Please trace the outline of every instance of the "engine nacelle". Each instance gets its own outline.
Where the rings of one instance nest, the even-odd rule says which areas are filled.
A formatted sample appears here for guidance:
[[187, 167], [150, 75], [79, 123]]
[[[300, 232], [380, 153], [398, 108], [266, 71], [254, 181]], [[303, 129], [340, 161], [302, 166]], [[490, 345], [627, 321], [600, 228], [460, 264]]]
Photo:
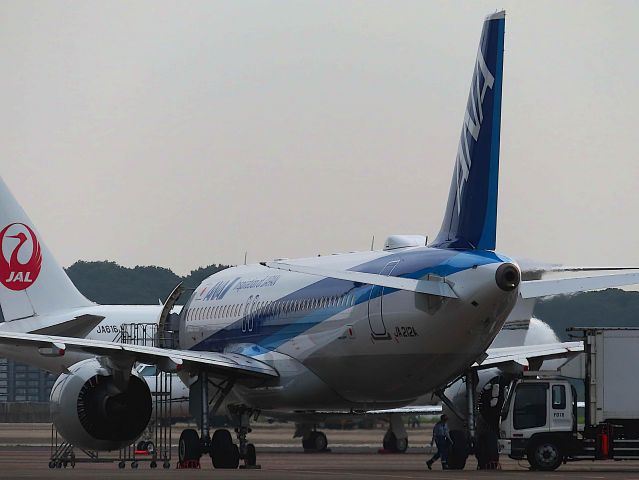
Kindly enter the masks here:
[[131, 373], [126, 391], [122, 392], [116, 387], [111, 371], [95, 359], [88, 359], [71, 366], [68, 373], [60, 375], [53, 386], [50, 397], [52, 418], [55, 426], [64, 439], [82, 449], [107, 451], [119, 449], [132, 443], [140, 436], [147, 426], [152, 413], [152, 397], [147, 383], [135, 372]]

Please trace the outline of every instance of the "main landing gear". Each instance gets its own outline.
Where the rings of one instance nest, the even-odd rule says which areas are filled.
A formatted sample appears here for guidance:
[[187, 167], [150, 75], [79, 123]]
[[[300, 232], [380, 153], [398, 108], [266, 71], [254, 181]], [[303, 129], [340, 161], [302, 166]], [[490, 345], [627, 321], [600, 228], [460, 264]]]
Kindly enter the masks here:
[[[242, 406], [238, 406], [231, 409], [231, 414], [239, 420], [239, 427], [235, 429], [240, 447], [234, 443], [230, 431], [225, 429], [217, 429], [210, 437], [209, 415], [217, 411], [226, 397], [233, 387], [233, 380], [227, 380], [218, 385], [209, 381], [207, 372], [202, 372], [199, 379], [201, 392], [200, 413], [200, 433], [193, 429], [185, 429], [180, 436], [178, 450], [180, 468], [200, 468], [200, 459], [203, 454], [208, 454], [211, 458], [213, 467], [217, 469], [238, 469], [241, 460], [245, 461], [241, 468], [259, 468], [256, 463], [256, 454], [254, 445], [247, 442], [247, 435], [251, 430], [249, 424], [251, 416], [257, 417], [257, 412]], [[209, 410], [209, 399], [208, 392], [209, 382], [217, 388], [214, 406]]]
[[302, 437], [302, 445], [305, 453], [329, 452], [328, 443], [328, 439], [324, 433], [316, 429], [316, 425], [308, 423], [296, 423], [296, 431], [294, 435], [295, 438]]
[[400, 414], [394, 413], [390, 415], [389, 424], [389, 428], [383, 439], [383, 448], [379, 453], [405, 453], [408, 447], [408, 436]]
[[450, 435], [453, 442], [450, 448], [448, 462], [448, 469], [459, 470], [464, 468], [468, 457], [472, 452], [477, 457], [479, 469], [499, 469], [499, 459], [496, 433], [486, 430], [479, 434], [477, 432], [477, 417], [476, 412], [477, 408], [476, 395], [478, 379], [476, 371], [470, 371], [463, 377], [466, 385], [466, 411], [465, 415], [457, 409], [455, 405], [445, 394], [443, 390], [435, 392], [450, 411], [464, 423], [464, 430], [451, 429]]
[[308, 434], [303, 437], [302, 441], [302, 445], [305, 452], [325, 452], [329, 451], [328, 446], [328, 441], [326, 436], [322, 431], [313, 430], [308, 432]]

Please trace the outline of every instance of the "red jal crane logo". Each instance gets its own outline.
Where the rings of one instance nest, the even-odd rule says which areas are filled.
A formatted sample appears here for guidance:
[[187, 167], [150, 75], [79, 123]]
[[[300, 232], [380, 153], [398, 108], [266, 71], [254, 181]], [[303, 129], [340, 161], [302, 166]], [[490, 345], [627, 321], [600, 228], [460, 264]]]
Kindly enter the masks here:
[[[11, 290], [18, 291], [24, 290], [33, 284], [40, 273], [42, 260], [41, 248], [36, 236], [32, 229], [28, 226], [22, 223], [13, 223], [6, 226], [0, 233], [0, 282], [6, 287]], [[28, 252], [28, 249], [23, 249], [26, 243], [31, 245], [31, 253], [30, 257], [26, 263], [22, 263], [19, 258], [19, 254], [21, 250]], [[8, 239], [17, 239], [18, 243], [13, 246], [9, 260], [5, 255], [5, 242], [9, 243]], [[13, 234], [8, 235], [10, 228]], [[15, 240], [10, 241], [14, 244]]]

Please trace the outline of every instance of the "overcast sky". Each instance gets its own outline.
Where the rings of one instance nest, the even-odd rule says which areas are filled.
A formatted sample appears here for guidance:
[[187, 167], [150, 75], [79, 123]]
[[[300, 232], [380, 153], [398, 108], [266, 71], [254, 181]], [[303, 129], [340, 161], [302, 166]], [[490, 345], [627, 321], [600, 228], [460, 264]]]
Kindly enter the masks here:
[[62, 265], [79, 260], [113, 260], [126, 266], [158, 264], [182, 273], [210, 263], [241, 263], [247, 250], [249, 261], [368, 249], [374, 233], [378, 247], [387, 235], [397, 233], [437, 235], [443, 214], [483, 18], [497, 9], [507, 9], [505, 49], [497, 248], [505, 254], [571, 264], [639, 264], [639, 145], [637, 130], [639, 107], [639, 2], [427, 2], [423, 1], [167, 2], [154, 0], [130, 2], [55, 2], [1, 1], [0, 6], [0, 173]]

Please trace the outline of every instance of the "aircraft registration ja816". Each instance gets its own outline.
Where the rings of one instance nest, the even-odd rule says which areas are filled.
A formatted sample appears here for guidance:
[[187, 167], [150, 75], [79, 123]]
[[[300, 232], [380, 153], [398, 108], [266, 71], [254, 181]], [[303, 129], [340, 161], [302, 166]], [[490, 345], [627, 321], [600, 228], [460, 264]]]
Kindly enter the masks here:
[[[191, 411], [200, 429], [182, 431], [178, 452], [183, 465], [209, 454], [215, 468], [237, 468], [241, 459], [247, 467], [256, 465], [255, 447], [248, 442], [249, 420], [259, 413], [313, 422], [332, 412], [352, 413], [406, 405], [429, 392], [438, 392], [446, 403], [445, 386], [463, 376], [471, 387], [477, 370], [534, 359], [553, 358], [581, 349], [574, 343], [496, 348], [488, 348], [518, 300], [638, 283], [638, 272], [616, 272], [580, 278], [524, 279], [515, 261], [495, 252], [505, 14], [501, 11], [485, 18], [461, 132], [446, 211], [439, 234], [429, 246], [421, 235], [390, 236], [382, 250], [270, 262], [227, 269], [208, 278], [196, 288], [175, 323], [168, 315], [180, 291], [178, 287], [163, 306], [136, 307], [93, 305], [77, 291], [40, 239], [32, 223], [0, 181], [0, 220], [1, 224], [0, 299], [4, 321], [0, 328], [0, 354], [60, 373], [51, 395], [54, 422], [67, 441], [85, 449], [112, 450], [130, 444], [142, 433], [151, 414], [151, 392], [134, 367], [136, 363], [156, 365], [163, 371], [177, 372], [189, 389]], [[179, 344], [166, 348], [127, 344], [106, 338], [124, 322], [156, 322], [161, 334], [177, 331]], [[229, 413], [236, 423], [237, 444], [225, 428], [210, 434], [209, 418], [217, 412]], [[402, 452], [407, 446], [400, 416], [392, 418], [389, 445]], [[300, 433], [305, 448], [323, 450], [328, 440], [321, 432], [310, 429]], [[467, 436], [455, 444], [474, 443], [474, 388], [468, 387]]]

